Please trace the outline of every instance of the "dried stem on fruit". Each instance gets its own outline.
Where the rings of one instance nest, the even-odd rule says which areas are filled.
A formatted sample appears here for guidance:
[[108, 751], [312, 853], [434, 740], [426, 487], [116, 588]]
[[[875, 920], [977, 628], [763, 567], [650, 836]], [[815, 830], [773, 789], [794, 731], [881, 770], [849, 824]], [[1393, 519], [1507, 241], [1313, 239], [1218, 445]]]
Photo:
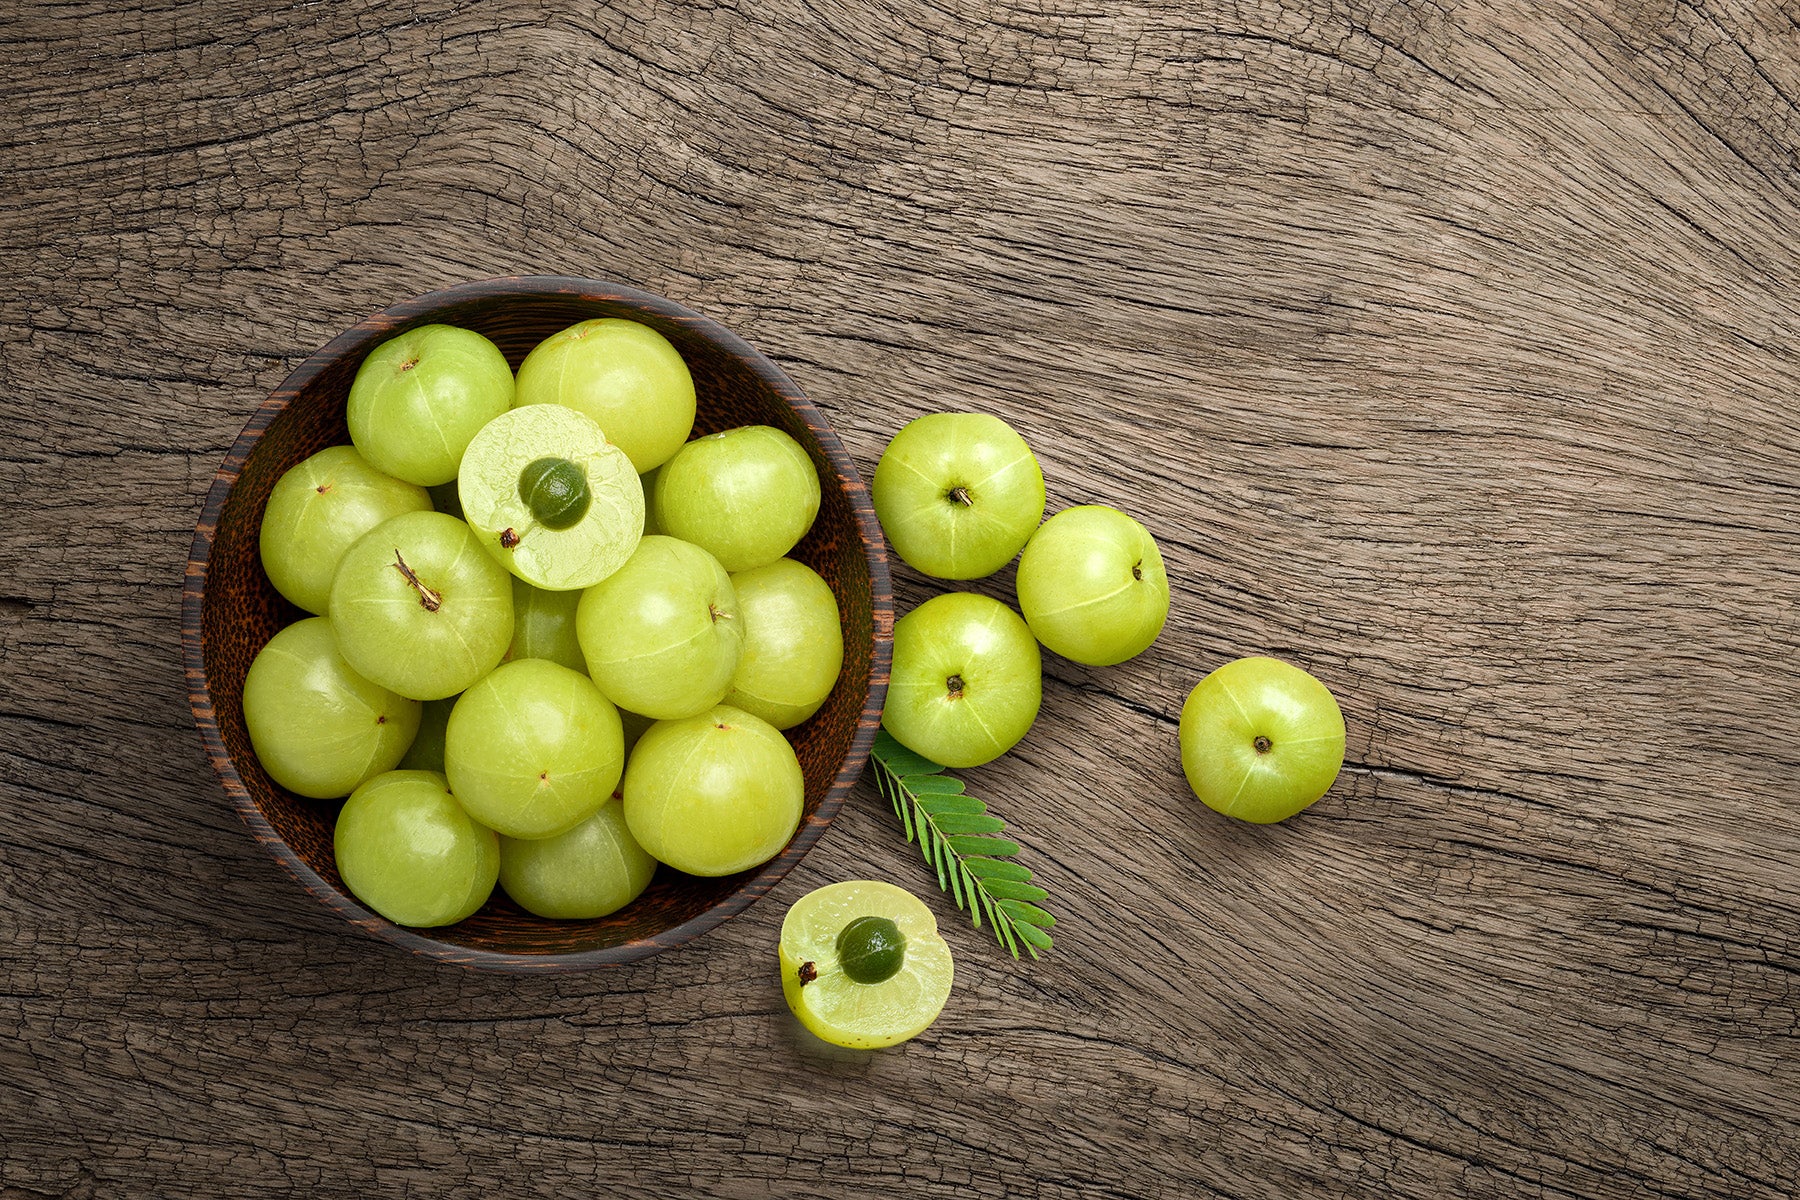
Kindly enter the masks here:
[[394, 565], [410, 585], [418, 594], [421, 606], [430, 612], [438, 611], [442, 603], [441, 594], [426, 586], [406, 563], [399, 549], [396, 548]]

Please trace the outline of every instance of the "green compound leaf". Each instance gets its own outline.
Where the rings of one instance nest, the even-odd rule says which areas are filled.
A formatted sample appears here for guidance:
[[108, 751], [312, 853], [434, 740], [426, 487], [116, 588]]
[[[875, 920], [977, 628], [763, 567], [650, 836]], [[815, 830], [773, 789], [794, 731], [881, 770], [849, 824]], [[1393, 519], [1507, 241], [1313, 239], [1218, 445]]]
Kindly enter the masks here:
[[1008, 880], [990, 878], [984, 881], [984, 889], [995, 899], [1029, 901], [1034, 902], [1046, 899], [1048, 895], [1046, 890], [1036, 885]]
[[1021, 864], [978, 856], [965, 857], [964, 865], [970, 873], [987, 880], [1000, 880], [1022, 882], [1031, 879], [1031, 871]]
[[918, 797], [926, 811], [935, 816], [954, 814], [978, 815], [985, 812], [985, 804], [977, 799], [963, 795], [950, 796], [925, 794]]
[[960, 812], [947, 812], [929, 807], [925, 810], [931, 817], [938, 832], [948, 835], [991, 834], [997, 833], [1004, 829], [1005, 821], [984, 813]]
[[1021, 900], [1008, 898], [999, 901], [999, 907], [1016, 920], [1040, 926], [1048, 927], [1055, 925], [1055, 918], [1049, 913], [1033, 904]]
[[[883, 730], [877, 732], [877, 754], [885, 748], [888, 752], [881, 758], [892, 773], [903, 778], [941, 774], [945, 768], [906, 749]], [[960, 790], [960, 783], [955, 790]]]
[[998, 837], [978, 836], [947, 835], [945, 840], [951, 849], [961, 856], [975, 855], [1006, 856], [1016, 855], [1021, 847], [1015, 842]]
[[1020, 845], [999, 835], [1006, 825], [1002, 819], [988, 814], [985, 803], [965, 794], [963, 781], [944, 774], [945, 768], [902, 747], [884, 729], [877, 732], [871, 760], [878, 792], [891, 804], [909, 842], [916, 843], [940, 886], [979, 928], [985, 918], [1001, 945], [1018, 960], [1022, 948], [1035, 959], [1053, 945], [1048, 929], [1056, 919], [1035, 902], [1049, 898], [1046, 890], [1031, 883], [1031, 870], [1013, 860]]

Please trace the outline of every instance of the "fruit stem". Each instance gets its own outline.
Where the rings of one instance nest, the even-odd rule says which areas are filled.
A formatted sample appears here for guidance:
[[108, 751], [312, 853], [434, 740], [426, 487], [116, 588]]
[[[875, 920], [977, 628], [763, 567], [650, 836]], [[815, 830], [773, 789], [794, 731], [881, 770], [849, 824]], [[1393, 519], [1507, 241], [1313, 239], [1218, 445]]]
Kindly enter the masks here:
[[817, 979], [818, 973], [815, 964], [811, 961], [805, 961], [798, 969], [797, 975], [799, 984], [803, 987]]
[[953, 699], [961, 699], [964, 689], [964, 682], [960, 674], [953, 674], [947, 678], [946, 683], [948, 696]]
[[967, 488], [959, 484], [951, 488], [946, 494], [946, 498], [965, 507], [972, 507], [973, 501]]
[[1272, 743], [1268, 737], [1262, 735], [1258, 735], [1253, 742], [1254, 747], [1259, 754], [1266, 754], [1272, 747]]
[[423, 584], [414, 571], [406, 564], [400, 550], [396, 548], [396, 559], [394, 565], [410, 585], [418, 592], [421, 605], [429, 612], [437, 612], [443, 603], [441, 595]]

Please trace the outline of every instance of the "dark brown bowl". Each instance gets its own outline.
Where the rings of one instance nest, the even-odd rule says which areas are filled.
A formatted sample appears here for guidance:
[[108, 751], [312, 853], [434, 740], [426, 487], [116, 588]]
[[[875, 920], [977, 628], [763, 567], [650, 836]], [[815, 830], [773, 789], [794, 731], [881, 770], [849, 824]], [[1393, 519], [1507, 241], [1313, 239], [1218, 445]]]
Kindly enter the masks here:
[[[227, 794], [258, 840], [310, 892], [353, 924], [419, 954], [465, 965], [513, 971], [572, 970], [631, 960], [686, 942], [745, 909], [768, 891], [803, 857], [833, 818], [866, 764], [887, 689], [893, 610], [886, 550], [864, 482], [828, 422], [783, 371], [717, 322], [660, 297], [598, 280], [519, 276], [465, 284], [399, 304], [363, 320], [302, 363], [251, 418], [215, 477], [196, 528], [184, 585], [183, 642], [191, 704], [204, 745]], [[819, 714], [789, 733], [803, 770], [807, 790], [802, 825], [784, 851], [758, 869], [719, 879], [696, 878], [661, 867], [646, 893], [624, 910], [596, 921], [551, 921], [524, 913], [500, 892], [474, 916], [452, 927], [422, 931], [396, 926], [362, 906], [345, 888], [333, 861], [332, 832], [339, 803], [300, 799], [273, 784], [251, 750], [240, 702], [251, 659], [277, 630], [303, 615], [275, 592], [259, 564], [258, 529], [273, 484], [290, 467], [328, 445], [348, 443], [344, 398], [365, 354], [383, 341], [418, 324], [447, 323], [477, 330], [496, 342], [514, 368], [542, 338], [579, 321], [597, 317], [625, 317], [650, 325], [670, 340], [687, 361], [698, 391], [697, 435], [755, 422], [785, 429], [810, 452], [825, 484], [818, 519], [792, 555], [820, 573], [839, 599], [846, 655], [839, 683]]]

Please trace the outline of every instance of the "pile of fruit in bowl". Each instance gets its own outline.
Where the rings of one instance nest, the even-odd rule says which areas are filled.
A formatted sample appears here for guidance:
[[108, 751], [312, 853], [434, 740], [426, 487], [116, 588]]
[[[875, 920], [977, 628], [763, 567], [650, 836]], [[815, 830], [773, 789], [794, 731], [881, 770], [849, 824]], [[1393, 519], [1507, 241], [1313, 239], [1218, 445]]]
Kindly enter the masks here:
[[354, 922], [433, 957], [515, 969], [575, 967], [636, 957], [692, 937], [761, 896], [813, 843], [861, 769], [880, 711], [892, 612], [883, 547], [860, 480], [826, 421], [775, 366], [719, 326], [660, 298], [590, 281], [538, 278], [467, 285], [379, 313], [308, 360], [254, 419], [222, 469], [197, 532], [187, 594], [189, 684], [216, 769], [253, 830], [305, 885]]

